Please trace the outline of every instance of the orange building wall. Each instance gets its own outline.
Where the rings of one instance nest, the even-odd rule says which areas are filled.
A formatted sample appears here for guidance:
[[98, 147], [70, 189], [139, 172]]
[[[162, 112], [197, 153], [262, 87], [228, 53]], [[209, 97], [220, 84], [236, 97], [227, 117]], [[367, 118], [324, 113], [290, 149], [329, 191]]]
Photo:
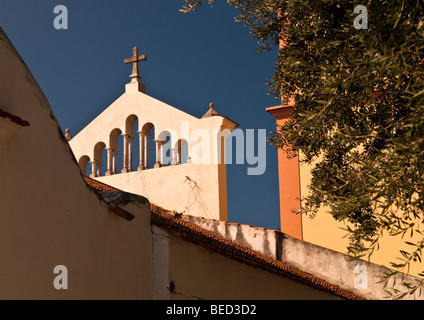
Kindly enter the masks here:
[[[310, 182], [312, 165], [304, 164], [300, 164], [298, 156], [289, 159], [283, 150], [278, 149], [278, 171], [279, 187], [280, 209], [280, 223], [282, 232], [293, 237], [324, 247], [343, 253], [347, 253], [348, 238], [346, 238], [346, 224], [335, 220], [331, 215], [327, 207], [322, 207], [313, 220], [304, 215], [293, 213], [291, 209], [300, 210], [301, 206], [300, 198], [309, 193], [308, 186]], [[412, 238], [407, 236], [403, 239], [396, 237], [385, 235], [379, 242], [379, 249], [372, 256], [370, 260], [372, 262], [390, 268], [390, 262], [399, 262], [395, 257], [400, 257], [399, 250], [411, 250], [405, 245], [405, 241], [417, 242], [417, 234]], [[289, 119], [294, 107], [293, 102], [288, 106], [281, 106], [271, 107], [266, 109], [276, 120], [277, 129]], [[424, 264], [417, 260], [410, 265], [409, 274], [416, 276], [424, 270]]]
[[[300, 210], [300, 184], [299, 161], [298, 156], [289, 159], [284, 150], [278, 149], [278, 163], [279, 185], [280, 209], [280, 223], [282, 232], [298, 239], [303, 239], [302, 226], [302, 214], [292, 212]], [[278, 106], [276, 107], [271, 107], [266, 109], [276, 120], [277, 129], [288, 120], [290, 115], [293, 110], [293, 106]]]

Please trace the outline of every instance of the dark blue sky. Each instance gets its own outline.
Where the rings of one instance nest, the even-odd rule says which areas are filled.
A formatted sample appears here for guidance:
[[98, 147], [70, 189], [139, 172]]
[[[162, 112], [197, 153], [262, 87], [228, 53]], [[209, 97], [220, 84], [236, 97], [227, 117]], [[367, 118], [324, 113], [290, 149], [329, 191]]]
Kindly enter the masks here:
[[[213, 101], [218, 112], [238, 123], [241, 129], [266, 129], [268, 133], [275, 128], [275, 120], [264, 109], [278, 104], [267, 92], [266, 82], [273, 74], [276, 51], [263, 54], [256, 53], [257, 43], [247, 28], [233, 22], [237, 11], [221, 0], [211, 10], [207, 5], [194, 14], [183, 15], [179, 12], [184, 0], [70, 0], [4, 0], [0, 5], [0, 19], [2, 27], [29, 67], [46, 95], [62, 128], [69, 128], [72, 135], [76, 134], [123, 93], [125, 83], [129, 82], [131, 67], [123, 63], [123, 59], [132, 56], [132, 48], [138, 46], [140, 53], [148, 55], [148, 60], [140, 64], [142, 79], [147, 88], [147, 94], [199, 118], [208, 110], [208, 103]], [[227, 165], [229, 221], [275, 229], [279, 227], [277, 151], [267, 142], [267, 164], [265, 174], [258, 176], [247, 176], [247, 165]], [[69, 30], [56, 30], [52, 24], [56, 16], [53, 12], [56, 5], [64, 5], [68, 8]]]

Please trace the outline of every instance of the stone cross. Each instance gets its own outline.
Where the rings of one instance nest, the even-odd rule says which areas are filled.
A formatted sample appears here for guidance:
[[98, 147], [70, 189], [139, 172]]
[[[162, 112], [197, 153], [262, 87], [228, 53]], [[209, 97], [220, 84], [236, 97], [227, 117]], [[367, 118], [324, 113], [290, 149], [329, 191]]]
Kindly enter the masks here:
[[132, 73], [129, 77], [133, 80], [130, 82], [137, 82], [141, 77], [139, 73], [139, 70], [138, 63], [141, 61], [147, 60], [147, 56], [145, 55], [138, 56], [138, 48], [136, 47], [134, 48], [133, 49], [133, 57], [131, 58], [124, 59], [124, 62], [127, 64], [133, 63], [133, 66]]

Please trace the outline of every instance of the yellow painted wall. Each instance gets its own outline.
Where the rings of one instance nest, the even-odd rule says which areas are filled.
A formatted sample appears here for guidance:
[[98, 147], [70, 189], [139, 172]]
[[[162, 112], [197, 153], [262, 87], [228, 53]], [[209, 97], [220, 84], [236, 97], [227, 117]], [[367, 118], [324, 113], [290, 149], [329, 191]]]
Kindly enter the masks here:
[[[308, 242], [316, 244], [343, 253], [347, 253], [348, 238], [346, 237], [347, 232], [341, 229], [346, 229], [346, 224], [335, 220], [329, 212], [329, 208], [322, 207], [313, 220], [305, 215], [302, 217], [303, 231], [303, 239]], [[404, 240], [399, 236], [394, 237], [389, 235], [385, 232], [379, 243], [379, 250], [374, 252], [370, 260], [374, 263], [390, 267], [390, 262], [401, 263], [396, 257], [401, 257], [400, 250], [410, 251], [412, 247], [405, 244], [405, 240], [413, 242], [419, 239], [418, 233], [412, 238], [405, 236]], [[301, 163], [300, 167], [301, 193], [302, 197], [309, 192], [308, 186], [311, 180], [311, 171], [312, 165]], [[410, 274], [416, 276], [424, 270], [424, 263], [421, 263], [417, 260], [411, 267]]]

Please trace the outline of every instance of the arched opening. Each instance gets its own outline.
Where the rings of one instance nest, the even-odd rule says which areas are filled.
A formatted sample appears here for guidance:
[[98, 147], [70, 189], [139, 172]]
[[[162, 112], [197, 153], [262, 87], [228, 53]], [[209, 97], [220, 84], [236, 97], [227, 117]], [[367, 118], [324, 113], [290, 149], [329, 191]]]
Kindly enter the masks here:
[[126, 120], [125, 127], [125, 132], [131, 135], [132, 136], [134, 136], [134, 124], [138, 119], [139, 118], [135, 115], [133, 114], [129, 116], [128, 116]]
[[90, 175], [95, 177], [105, 175], [106, 170], [107, 156], [106, 151], [106, 147], [105, 143], [101, 142], [99, 142], [95, 145], [94, 150], [94, 164], [93, 168], [95, 172]]
[[189, 157], [189, 146], [187, 141], [183, 139], [179, 139], [176, 144], [177, 154], [177, 164], [184, 164], [190, 162], [188, 161]]
[[122, 133], [122, 131], [118, 128], [116, 128], [112, 130], [109, 136], [109, 147], [110, 147], [115, 150], [118, 150], [118, 138]]
[[135, 115], [131, 115], [127, 117], [125, 125], [125, 132], [123, 135], [123, 168], [121, 171], [122, 173], [131, 172], [136, 170], [139, 156], [138, 157], [139, 151], [139, 135], [137, 130], [134, 130], [134, 125], [136, 124], [138, 130], [138, 117]]
[[170, 165], [172, 161], [173, 161], [176, 155], [174, 154], [175, 150], [172, 150], [172, 141], [170, 132], [165, 130], [166, 131], [162, 131], [158, 136], [158, 139], [157, 139], [160, 144], [159, 151], [160, 153], [158, 158], [161, 165], [161, 166], [165, 166]]
[[140, 146], [139, 121], [140, 120], [136, 119], [133, 124], [133, 130], [132, 151], [132, 162], [131, 171], [137, 171], [141, 163], [142, 156], [140, 153]]
[[[122, 146], [123, 143], [121, 137], [122, 131], [118, 128], [114, 128], [111, 132], [109, 136], [108, 160], [106, 175], [112, 175], [118, 173], [118, 168], [122, 169], [122, 160], [119, 156], [118, 158], [119, 150], [122, 150]], [[119, 139], [119, 144], [122, 144], [118, 147], [118, 141]]]
[[81, 171], [84, 176], [87, 176], [87, 172], [92, 172], [90, 171], [91, 169], [90, 159], [86, 154], [79, 159], [78, 163], [80, 167]]
[[144, 141], [143, 142], [143, 149], [142, 153], [143, 155], [142, 160], [144, 170], [145, 169], [153, 168], [156, 161], [155, 160], [156, 147], [154, 142], [155, 136], [155, 129], [153, 124], [149, 122], [143, 125], [140, 130]]

